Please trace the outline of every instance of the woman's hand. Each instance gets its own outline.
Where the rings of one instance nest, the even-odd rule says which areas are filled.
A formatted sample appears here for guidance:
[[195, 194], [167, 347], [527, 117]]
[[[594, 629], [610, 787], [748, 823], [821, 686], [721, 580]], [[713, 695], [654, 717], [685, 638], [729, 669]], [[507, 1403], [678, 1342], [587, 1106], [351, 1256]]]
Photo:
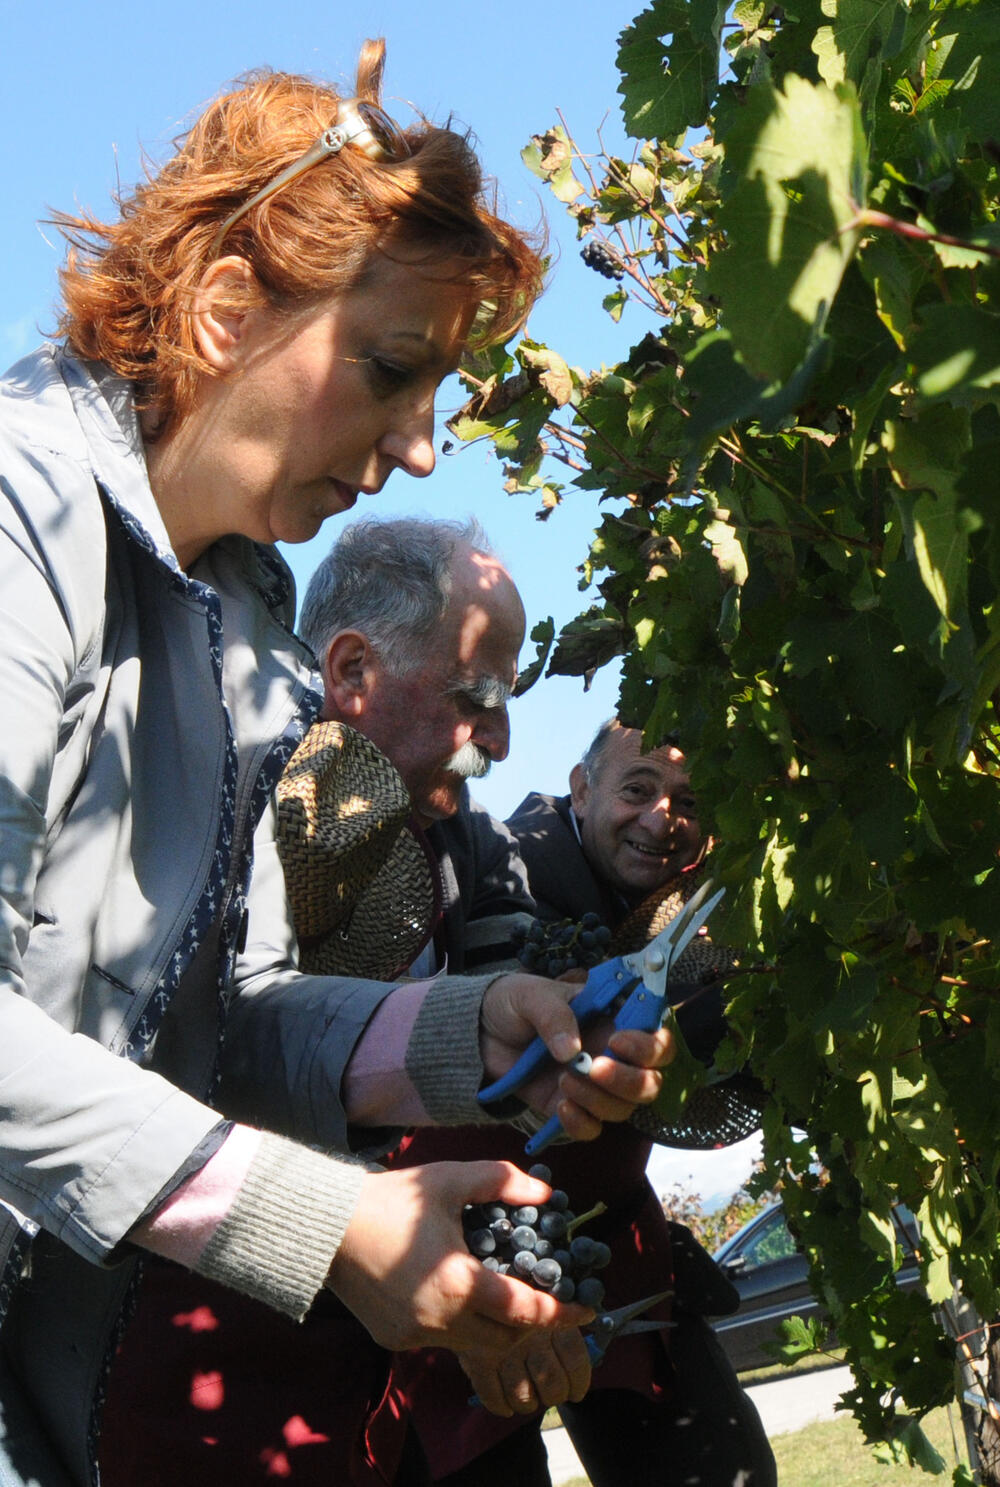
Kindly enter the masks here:
[[565, 1305], [519, 1281], [490, 1271], [467, 1251], [460, 1218], [464, 1204], [494, 1199], [515, 1205], [545, 1202], [551, 1189], [506, 1162], [481, 1161], [465, 1163], [446, 1162], [364, 1176], [357, 1206], [329, 1272], [327, 1285], [362, 1322], [378, 1344], [393, 1351], [438, 1345], [476, 1356], [482, 1368], [495, 1367], [522, 1339], [526, 1329], [579, 1327], [593, 1318], [593, 1311], [575, 1304]]
[[518, 1095], [536, 1112], [546, 1117], [557, 1112], [566, 1134], [577, 1141], [597, 1138], [603, 1123], [627, 1121], [636, 1105], [653, 1102], [663, 1083], [659, 1070], [670, 1063], [676, 1052], [671, 1034], [664, 1027], [650, 1034], [633, 1030], [615, 1032], [611, 1019], [601, 1019], [588, 1026], [583, 1039], [568, 1004], [579, 987], [521, 973], [499, 977], [488, 989], [482, 1003], [480, 1045], [487, 1078], [492, 1081], [504, 1075], [536, 1035], [543, 1039], [557, 1065], [569, 1063], [583, 1048], [597, 1056], [610, 1047], [616, 1058], [596, 1056], [587, 1077], [559, 1067], [548, 1067], [518, 1090]]
[[509, 1417], [514, 1414], [528, 1415], [569, 1400], [579, 1402], [587, 1392], [591, 1378], [591, 1366], [585, 1342], [579, 1330], [574, 1328], [555, 1332], [529, 1332], [499, 1364], [472, 1352], [459, 1354], [459, 1361], [467, 1375], [481, 1404], [494, 1414]]

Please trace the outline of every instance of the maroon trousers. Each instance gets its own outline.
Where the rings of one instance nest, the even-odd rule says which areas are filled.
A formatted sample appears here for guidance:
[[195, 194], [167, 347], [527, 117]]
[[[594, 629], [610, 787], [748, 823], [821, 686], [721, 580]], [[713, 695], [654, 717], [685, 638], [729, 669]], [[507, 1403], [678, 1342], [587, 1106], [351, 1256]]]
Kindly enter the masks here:
[[148, 1262], [136, 1310], [112, 1370], [100, 1441], [103, 1487], [249, 1487], [289, 1482], [300, 1487], [382, 1487], [396, 1479], [406, 1440], [407, 1422], [387, 1388], [389, 1357], [333, 1297], [322, 1296], [304, 1323], [296, 1324], [255, 1302], [164, 1261]]

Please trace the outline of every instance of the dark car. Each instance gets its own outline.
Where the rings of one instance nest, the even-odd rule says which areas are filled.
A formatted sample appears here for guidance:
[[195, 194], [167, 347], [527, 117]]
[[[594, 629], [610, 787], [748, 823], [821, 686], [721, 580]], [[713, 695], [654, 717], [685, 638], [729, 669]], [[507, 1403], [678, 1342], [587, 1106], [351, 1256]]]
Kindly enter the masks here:
[[[819, 1305], [809, 1289], [807, 1259], [798, 1249], [785, 1220], [782, 1205], [774, 1202], [746, 1224], [714, 1254], [714, 1258], [741, 1295], [740, 1309], [730, 1316], [714, 1319], [712, 1324], [736, 1370], [740, 1371], [773, 1365], [777, 1360], [764, 1346], [778, 1340], [778, 1324], [785, 1318], [797, 1315], [807, 1319], [819, 1314]], [[906, 1257], [896, 1276], [898, 1284], [907, 1287], [920, 1283], [919, 1268], [912, 1252], [918, 1229], [910, 1211], [899, 1205], [896, 1211], [896, 1229]]]

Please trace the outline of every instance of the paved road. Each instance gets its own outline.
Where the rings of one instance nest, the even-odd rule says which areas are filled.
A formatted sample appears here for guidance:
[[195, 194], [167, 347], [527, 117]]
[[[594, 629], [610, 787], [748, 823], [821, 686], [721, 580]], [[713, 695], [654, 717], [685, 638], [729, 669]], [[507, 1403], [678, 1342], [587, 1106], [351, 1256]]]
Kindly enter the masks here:
[[[844, 1366], [776, 1380], [751, 1387], [748, 1392], [759, 1412], [769, 1438], [797, 1430], [814, 1421], [835, 1418], [834, 1406], [839, 1396], [851, 1386], [851, 1371]], [[555, 1487], [576, 1477], [584, 1477], [583, 1469], [565, 1429], [546, 1430], [543, 1437], [548, 1452], [550, 1473]]]
[[747, 1391], [759, 1412], [769, 1438], [797, 1430], [817, 1420], [828, 1420], [836, 1417], [835, 1405], [840, 1395], [852, 1387], [852, 1374], [845, 1365], [755, 1385]]

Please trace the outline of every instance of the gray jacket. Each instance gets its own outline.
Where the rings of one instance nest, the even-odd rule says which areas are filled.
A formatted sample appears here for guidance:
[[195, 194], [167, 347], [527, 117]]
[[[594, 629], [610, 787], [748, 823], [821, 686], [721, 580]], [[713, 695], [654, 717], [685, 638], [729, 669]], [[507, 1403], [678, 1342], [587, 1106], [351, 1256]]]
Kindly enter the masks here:
[[[231, 1107], [252, 1101], [261, 1124], [324, 1147], [347, 1145], [340, 1079], [360, 1032], [390, 986], [299, 975], [273, 837], [271, 797], [277, 776], [316, 711], [311, 655], [291, 634], [288, 573], [273, 551], [238, 538], [216, 543], [188, 576], [179, 570], [151, 492], [128, 385], [49, 347], [18, 363], [0, 383], [0, 687], [5, 725], [0, 736], [0, 1257], [0, 1310], [6, 1313], [0, 1385], [9, 1446], [0, 1448], [0, 1483], [65, 1480], [15, 1444], [19, 1411], [53, 1443], [66, 1481], [86, 1481], [91, 1406], [128, 1278], [119, 1247], [131, 1226], [199, 1159], [221, 1116], [204, 1101], [216, 1086], [223, 1023]], [[448, 1037], [423, 1034], [439, 1061], [420, 1092], [438, 1118], [469, 1103], [479, 1078], [475, 1016], [461, 1023], [449, 993]], [[26, 1250], [36, 1234], [30, 1283], [21, 1285]]]

